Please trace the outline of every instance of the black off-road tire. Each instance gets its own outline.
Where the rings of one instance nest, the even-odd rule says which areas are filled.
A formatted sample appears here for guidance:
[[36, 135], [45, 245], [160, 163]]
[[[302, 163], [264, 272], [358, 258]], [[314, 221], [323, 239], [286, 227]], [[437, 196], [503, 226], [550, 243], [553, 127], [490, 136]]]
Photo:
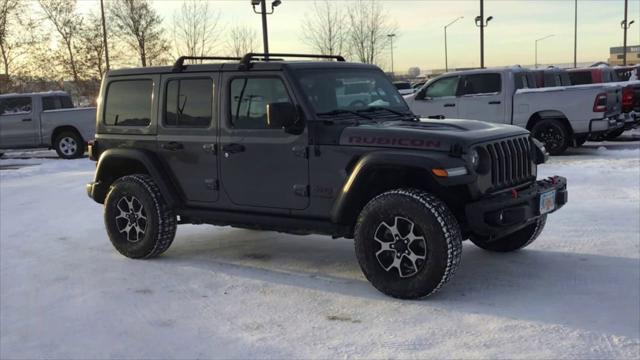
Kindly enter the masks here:
[[[122, 177], [112, 184], [106, 198], [104, 216], [106, 228], [110, 239], [114, 247], [123, 255], [130, 258], [153, 258], [165, 252], [170, 246], [175, 236], [177, 224], [176, 217], [172, 209], [168, 206], [155, 182], [148, 175], [136, 174]], [[127, 207], [128, 202], [134, 199], [141, 205], [144, 210], [137, 210], [147, 218], [143, 223], [142, 216], [136, 221], [117, 219]], [[130, 230], [124, 233], [120, 230], [125, 230], [131, 223], [145, 229], [141, 237], [136, 230], [135, 238]]]
[[[372, 199], [360, 213], [355, 228], [355, 250], [358, 261], [365, 276], [377, 290], [390, 296], [403, 299], [414, 299], [424, 297], [436, 292], [451, 279], [459, 264], [462, 250], [461, 232], [457, 221], [444, 202], [427, 192], [417, 189], [398, 189], [386, 192]], [[401, 258], [399, 266], [394, 268], [389, 265], [385, 271], [383, 254], [395, 260], [399, 253], [394, 250], [380, 251], [383, 245], [377, 238], [386, 236], [379, 233], [380, 229], [387, 234], [394, 233], [383, 229], [390, 223], [398, 223], [399, 219], [410, 220], [414, 225], [412, 233], [421, 236], [425, 241], [412, 240], [406, 247], [410, 247], [414, 244], [424, 244], [424, 260], [411, 260], [409, 256]], [[413, 264], [409, 272], [411, 276], [402, 276], [402, 268]], [[410, 255], [416, 255], [419, 249], [413, 248]]]
[[542, 232], [546, 223], [547, 216], [543, 215], [535, 222], [513, 233], [494, 241], [490, 241], [485, 237], [472, 236], [470, 239], [475, 245], [485, 250], [496, 252], [510, 252], [519, 250], [524, 248], [531, 244]]
[[84, 153], [86, 148], [86, 144], [82, 138], [77, 132], [73, 131], [64, 131], [59, 134], [55, 138], [53, 146], [59, 157], [65, 159], [74, 159], [82, 157]]
[[571, 138], [569, 130], [566, 127], [560, 120], [554, 119], [544, 119], [535, 123], [531, 129], [532, 136], [538, 140], [544, 143], [546, 150], [552, 155], [559, 155], [565, 152], [571, 142]]

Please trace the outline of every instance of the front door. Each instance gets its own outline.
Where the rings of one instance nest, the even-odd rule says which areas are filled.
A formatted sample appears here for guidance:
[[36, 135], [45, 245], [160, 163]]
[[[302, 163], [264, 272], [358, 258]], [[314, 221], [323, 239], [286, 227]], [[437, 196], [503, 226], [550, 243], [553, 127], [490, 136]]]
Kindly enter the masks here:
[[308, 136], [306, 130], [299, 135], [290, 134], [279, 128], [271, 128], [267, 119], [267, 106], [271, 103], [296, 102], [288, 85], [280, 73], [255, 75], [244, 73], [227, 73], [223, 76], [225, 109], [221, 126], [220, 148], [221, 154], [221, 186], [232, 203], [242, 206], [288, 209], [304, 209], [309, 205], [308, 188], [308, 163], [307, 154]]
[[13, 97], [0, 99], [0, 147], [6, 148], [13, 146], [19, 146], [21, 147], [38, 145], [38, 138], [37, 119], [33, 108], [32, 97]]
[[429, 118], [458, 118], [458, 100], [456, 97], [459, 76], [452, 76], [439, 79], [423, 89], [415, 96], [415, 100], [411, 104], [411, 110], [416, 114], [422, 117]]
[[158, 117], [158, 152], [181, 191], [184, 199], [191, 205], [205, 205], [217, 201], [219, 196], [219, 183], [217, 167], [217, 120], [214, 116], [217, 112], [215, 99], [216, 87], [219, 75], [215, 74], [174, 74], [162, 76]]

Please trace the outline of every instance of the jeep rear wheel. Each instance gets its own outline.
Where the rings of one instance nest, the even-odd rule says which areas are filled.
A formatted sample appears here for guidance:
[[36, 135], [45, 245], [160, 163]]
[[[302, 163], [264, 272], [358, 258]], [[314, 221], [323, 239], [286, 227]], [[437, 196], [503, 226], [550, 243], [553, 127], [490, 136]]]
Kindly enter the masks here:
[[85, 145], [83, 140], [79, 134], [73, 131], [65, 131], [56, 136], [54, 143], [54, 148], [60, 158], [67, 159], [73, 159], [81, 157], [85, 151]]
[[166, 203], [157, 186], [148, 175], [129, 175], [116, 180], [111, 187], [105, 201], [105, 223], [109, 237], [113, 245], [122, 255], [132, 258], [151, 258], [159, 255], [168, 249], [174, 238], [176, 230], [176, 216]]
[[553, 119], [544, 119], [535, 123], [531, 130], [532, 136], [538, 140], [544, 143], [546, 150], [552, 155], [558, 155], [564, 153], [570, 142], [569, 133], [565, 126], [559, 120]]
[[413, 299], [427, 296], [435, 292], [452, 277], [460, 261], [462, 247], [460, 230], [457, 221], [445, 204], [434, 196], [424, 191], [415, 189], [399, 189], [386, 192], [376, 197], [367, 204], [359, 215], [355, 230], [355, 250], [361, 268], [365, 276], [379, 291], [396, 298]]
[[488, 251], [501, 252], [510, 252], [522, 249], [532, 243], [541, 233], [546, 223], [546, 215], [543, 215], [535, 222], [513, 233], [493, 241], [486, 237], [477, 236], [473, 236], [469, 239], [477, 246]]

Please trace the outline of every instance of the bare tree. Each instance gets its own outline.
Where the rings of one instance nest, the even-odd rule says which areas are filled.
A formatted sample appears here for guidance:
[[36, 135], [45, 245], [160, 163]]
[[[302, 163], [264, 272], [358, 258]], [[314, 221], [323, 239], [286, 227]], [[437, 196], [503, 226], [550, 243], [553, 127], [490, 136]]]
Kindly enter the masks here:
[[132, 48], [138, 52], [140, 62], [143, 67], [149, 66], [162, 61], [168, 57], [169, 46], [164, 36], [162, 25], [162, 19], [151, 6], [148, 0], [116, 0], [110, 3], [109, 11], [111, 22], [115, 29], [117, 35]]
[[190, 0], [183, 3], [180, 12], [175, 14], [173, 18], [174, 46], [179, 55], [194, 56], [203, 56], [212, 53], [216, 46], [220, 37], [221, 30], [219, 22], [220, 16], [219, 12], [209, 7], [209, 3], [205, 0]]
[[348, 43], [351, 54], [357, 58], [360, 62], [374, 64], [378, 62], [381, 54], [389, 43], [388, 34], [395, 32], [396, 27], [392, 24], [384, 13], [384, 9], [379, 0], [358, 0], [349, 6], [348, 13], [348, 22], [349, 26]]
[[80, 45], [79, 48], [80, 61], [84, 78], [91, 79], [101, 79], [106, 70], [105, 59], [105, 48], [102, 33], [102, 26], [101, 19], [96, 13], [91, 13], [85, 18], [85, 22], [79, 32]]
[[315, 1], [312, 10], [311, 14], [305, 14], [302, 30], [302, 40], [315, 51], [325, 55], [338, 54], [344, 54], [346, 49], [346, 45], [348, 30], [344, 25], [348, 18], [335, 2], [331, 2], [327, 0], [321, 2]]
[[63, 63], [64, 67], [69, 69], [75, 82], [79, 82], [79, 76], [75, 53], [75, 42], [77, 34], [82, 24], [82, 18], [76, 14], [76, 0], [38, 0], [46, 16], [54, 26], [60, 36], [65, 47], [68, 58], [68, 62]]
[[247, 53], [254, 52], [258, 45], [256, 32], [252, 29], [244, 25], [236, 25], [230, 29], [228, 36], [227, 47], [227, 52], [231, 55], [229, 56], [241, 57]]

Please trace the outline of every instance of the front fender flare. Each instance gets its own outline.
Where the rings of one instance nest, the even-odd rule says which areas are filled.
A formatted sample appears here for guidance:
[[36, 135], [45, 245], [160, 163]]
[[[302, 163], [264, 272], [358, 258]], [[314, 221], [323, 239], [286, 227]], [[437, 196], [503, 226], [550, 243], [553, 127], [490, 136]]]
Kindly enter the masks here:
[[377, 169], [409, 169], [425, 170], [429, 177], [429, 182], [443, 187], [468, 183], [472, 175], [458, 176], [454, 178], [438, 178], [430, 171], [434, 168], [448, 168], [466, 166], [463, 159], [450, 156], [446, 153], [438, 152], [379, 151], [366, 154], [357, 161], [350, 169], [349, 175], [335, 201], [330, 214], [332, 222], [340, 224], [349, 223], [355, 212], [359, 211], [360, 199], [368, 172]]

